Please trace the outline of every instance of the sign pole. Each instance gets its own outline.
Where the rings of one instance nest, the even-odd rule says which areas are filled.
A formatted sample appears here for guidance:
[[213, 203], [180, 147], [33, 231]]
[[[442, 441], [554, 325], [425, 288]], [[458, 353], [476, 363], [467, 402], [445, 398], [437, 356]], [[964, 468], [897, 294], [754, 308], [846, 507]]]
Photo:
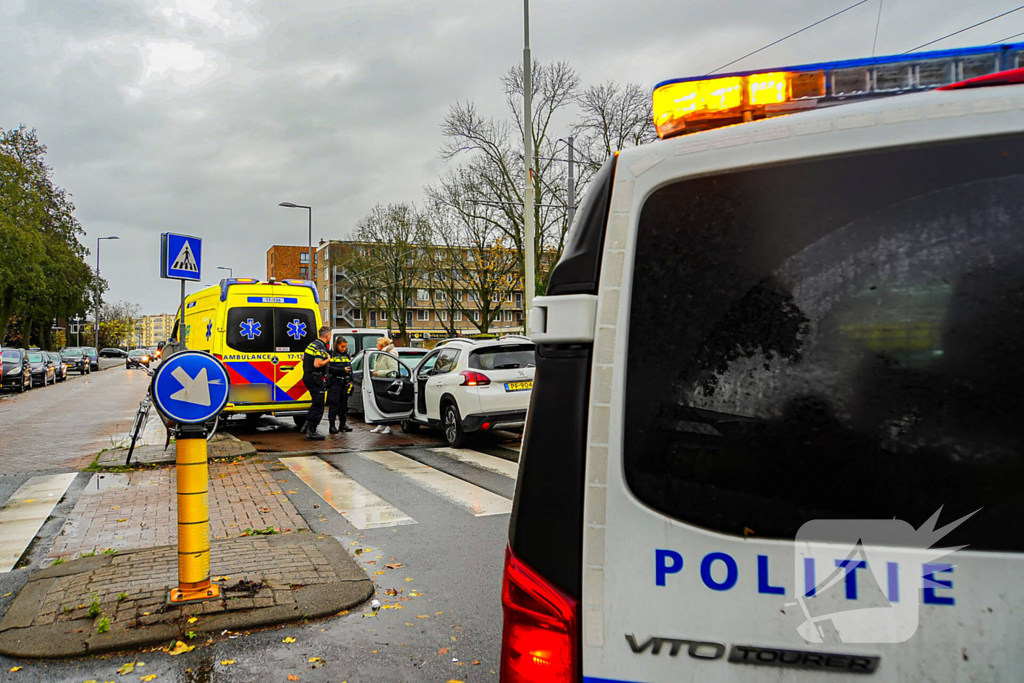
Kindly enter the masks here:
[[182, 425], [178, 432], [176, 446], [178, 559], [178, 587], [170, 591], [170, 603], [176, 603], [209, 599], [219, 596], [219, 586], [211, 583], [208, 488], [208, 458], [205, 426], [199, 425]]
[[181, 291], [180, 300], [180, 321], [178, 329], [178, 341], [180, 342], [184, 341], [182, 338], [184, 334], [185, 297], [185, 280], [182, 278], [180, 290]]

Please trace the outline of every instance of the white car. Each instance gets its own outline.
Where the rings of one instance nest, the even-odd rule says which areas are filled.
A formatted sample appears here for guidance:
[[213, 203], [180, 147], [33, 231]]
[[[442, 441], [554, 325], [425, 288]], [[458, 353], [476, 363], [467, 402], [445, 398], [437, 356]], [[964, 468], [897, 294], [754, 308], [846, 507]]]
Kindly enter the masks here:
[[421, 425], [442, 429], [447, 442], [454, 447], [466, 446], [473, 433], [524, 427], [532, 391], [535, 366], [534, 344], [527, 338], [510, 336], [493, 340], [451, 339], [436, 347], [411, 370], [392, 355], [377, 351], [367, 351], [364, 355], [362, 393], [365, 418], [368, 423], [386, 423], [401, 420], [405, 431], [413, 431]]

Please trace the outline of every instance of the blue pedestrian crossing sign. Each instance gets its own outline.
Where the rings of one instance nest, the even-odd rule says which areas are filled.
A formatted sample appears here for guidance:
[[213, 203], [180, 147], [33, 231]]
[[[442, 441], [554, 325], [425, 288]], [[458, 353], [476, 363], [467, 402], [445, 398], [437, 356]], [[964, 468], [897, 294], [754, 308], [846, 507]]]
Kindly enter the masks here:
[[200, 281], [201, 279], [201, 260], [202, 242], [201, 238], [173, 233], [161, 233], [161, 278]]
[[227, 370], [221, 361], [208, 353], [200, 351], [183, 351], [172, 355], [162, 362], [158, 368], [153, 382], [153, 400], [159, 411], [172, 420], [182, 424], [193, 424], [204, 423], [216, 417], [228, 403], [230, 380]]

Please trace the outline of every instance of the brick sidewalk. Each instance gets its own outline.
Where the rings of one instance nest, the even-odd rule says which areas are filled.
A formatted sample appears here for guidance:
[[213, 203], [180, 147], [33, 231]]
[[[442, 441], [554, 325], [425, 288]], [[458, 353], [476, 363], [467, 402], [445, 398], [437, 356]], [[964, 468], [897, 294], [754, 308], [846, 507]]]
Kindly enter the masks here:
[[[168, 590], [177, 585], [175, 546], [150, 548], [121, 555], [89, 557], [45, 569], [33, 575], [0, 622], [0, 652], [17, 657], [64, 657], [125, 649], [187, 637], [187, 632], [218, 634], [223, 629], [239, 630], [330, 615], [365, 601], [374, 591], [372, 582], [336, 539], [308, 533], [214, 541], [211, 545], [211, 565], [217, 568], [221, 597], [197, 603], [168, 605]], [[94, 615], [88, 614], [94, 600]]]
[[[174, 466], [162, 469], [133, 471], [123, 474], [103, 474], [103, 478], [113, 480], [118, 485], [97, 491], [92, 480], [86, 488], [48, 554], [49, 558], [63, 557], [69, 560], [82, 554], [110, 549], [121, 550], [176, 544], [176, 478]], [[254, 459], [210, 463], [210, 503], [211, 537], [217, 539], [241, 536], [244, 529], [261, 529], [272, 527], [282, 532], [309, 528], [288, 499], [273, 471], [284, 468], [273, 460], [258, 457]]]

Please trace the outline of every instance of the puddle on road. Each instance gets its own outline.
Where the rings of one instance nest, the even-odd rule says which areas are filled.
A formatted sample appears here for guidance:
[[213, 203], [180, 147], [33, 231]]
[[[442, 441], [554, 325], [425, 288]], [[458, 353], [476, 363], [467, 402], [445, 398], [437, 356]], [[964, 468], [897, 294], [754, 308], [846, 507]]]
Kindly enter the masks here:
[[93, 493], [113, 489], [123, 489], [127, 488], [129, 481], [129, 475], [120, 473], [96, 473], [90, 480], [83, 493]]

